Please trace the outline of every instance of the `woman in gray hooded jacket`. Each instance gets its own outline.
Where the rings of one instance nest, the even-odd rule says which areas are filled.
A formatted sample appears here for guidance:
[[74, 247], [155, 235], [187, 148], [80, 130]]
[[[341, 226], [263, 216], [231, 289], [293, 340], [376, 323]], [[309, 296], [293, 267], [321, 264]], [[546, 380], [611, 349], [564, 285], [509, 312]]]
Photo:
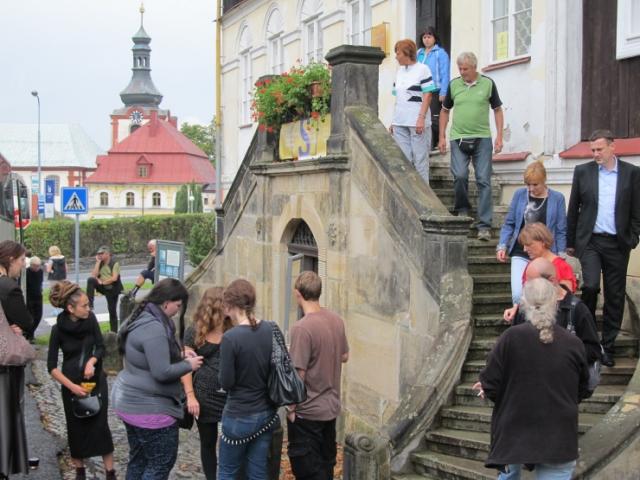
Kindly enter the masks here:
[[183, 358], [181, 349], [175, 337], [176, 329], [171, 317], [180, 312], [180, 323], [184, 318], [188, 297], [187, 289], [177, 280], [168, 278], [158, 283], [136, 309], [122, 327], [118, 335], [120, 348], [124, 355], [124, 369], [119, 373], [112, 390], [112, 403], [115, 412], [125, 424], [130, 450], [126, 478], [130, 480], [144, 478], [167, 479], [177, 457], [178, 441], [178, 430], [177, 419], [183, 418], [184, 402], [180, 378], [186, 374], [196, 370], [202, 365], [202, 357], [194, 354]]

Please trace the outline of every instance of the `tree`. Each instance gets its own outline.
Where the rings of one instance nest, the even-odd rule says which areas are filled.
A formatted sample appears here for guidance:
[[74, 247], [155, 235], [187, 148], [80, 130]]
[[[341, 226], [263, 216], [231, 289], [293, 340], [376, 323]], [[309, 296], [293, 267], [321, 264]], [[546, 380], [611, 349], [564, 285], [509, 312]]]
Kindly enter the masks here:
[[[202, 186], [193, 183], [182, 185], [176, 194], [176, 198], [174, 212], [177, 213], [200, 213], [203, 211], [202, 190]], [[191, 205], [189, 199], [190, 195], [193, 198]]]
[[214, 164], [215, 152], [215, 119], [213, 119], [209, 125], [191, 124], [184, 122], [180, 128], [181, 133], [185, 135], [209, 157]]

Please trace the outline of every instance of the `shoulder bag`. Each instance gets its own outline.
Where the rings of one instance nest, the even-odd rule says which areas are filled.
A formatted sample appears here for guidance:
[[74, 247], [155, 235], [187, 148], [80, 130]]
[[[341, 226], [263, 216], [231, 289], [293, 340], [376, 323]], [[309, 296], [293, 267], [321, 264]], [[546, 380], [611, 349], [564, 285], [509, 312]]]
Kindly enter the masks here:
[[[84, 397], [80, 397], [72, 394], [71, 401], [73, 415], [77, 418], [87, 418], [95, 416], [100, 413], [102, 406], [101, 395], [98, 390], [98, 386], [96, 382], [96, 389], [97, 393], [93, 395], [90, 394]], [[80, 372], [83, 372], [84, 364], [85, 346], [83, 345], [79, 363]]]
[[7, 320], [3, 309], [0, 304], [0, 366], [24, 366], [26, 363], [35, 359], [36, 353], [34, 349], [25, 338], [24, 336], [16, 334], [12, 329]]
[[271, 367], [268, 382], [269, 397], [275, 405], [280, 406], [302, 403], [306, 400], [307, 396], [306, 388], [304, 383], [293, 366], [285, 343], [283, 334], [275, 322], [269, 321], [272, 329], [272, 342]]

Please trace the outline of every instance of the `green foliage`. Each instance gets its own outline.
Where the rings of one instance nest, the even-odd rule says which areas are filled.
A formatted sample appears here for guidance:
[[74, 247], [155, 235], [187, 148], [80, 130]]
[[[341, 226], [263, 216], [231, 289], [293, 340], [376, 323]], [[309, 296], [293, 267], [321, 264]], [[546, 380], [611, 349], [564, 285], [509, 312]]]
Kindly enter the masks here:
[[[176, 213], [200, 213], [203, 211], [202, 186], [193, 182], [190, 184], [186, 184], [181, 186], [176, 195], [176, 199], [174, 211]], [[189, 201], [189, 194], [194, 197], [191, 203]]]
[[[329, 113], [331, 90], [331, 77], [329, 67], [322, 63], [309, 63], [311, 64], [293, 67], [290, 71], [266, 80], [256, 82], [255, 88], [253, 92], [252, 111], [253, 120], [257, 122], [260, 131], [277, 132], [282, 124], [309, 117], [317, 119]], [[316, 84], [316, 95], [312, 90], [312, 84]]]
[[195, 266], [201, 262], [215, 245], [215, 231], [214, 227], [215, 215], [212, 214], [204, 216], [203, 221], [194, 224], [190, 232], [189, 240], [187, 244], [187, 250], [191, 264]]
[[[150, 215], [135, 217], [104, 219], [94, 219], [80, 222], [80, 257], [92, 257], [99, 245], [107, 245], [111, 246], [115, 254], [122, 254], [143, 253], [147, 251], [146, 247], [148, 240], [154, 238], [189, 243], [189, 237], [192, 227], [200, 223], [210, 222], [211, 214], [200, 214]], [[48, 248], [52, 245], [59, 246], [63, 254], [69, 258], [73, 258], [74, 246], [74, 221], [66, 218], [33, 222], [25, 231], [25, 246], [38, 256], [44, 259], [48, 258]]]
[[212, 119], [209, 125], [191, 124], [184, 122], [180, 128], [181, 133], [186, 136], [205, 153], [211, 159], [213, 159], [215, 155], [215, 119]]

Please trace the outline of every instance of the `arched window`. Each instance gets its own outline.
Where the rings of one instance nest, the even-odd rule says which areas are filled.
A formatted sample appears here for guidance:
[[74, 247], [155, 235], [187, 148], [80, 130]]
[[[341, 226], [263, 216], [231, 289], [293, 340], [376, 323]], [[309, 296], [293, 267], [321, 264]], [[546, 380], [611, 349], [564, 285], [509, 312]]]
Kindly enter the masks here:
[[99, 197], [99, 203], [101, 207], [108, 207], [109, 205], [109, 194], [106, 192], [100, 192]]
[[269, 15], [266, 28], [266, 38], [270, 73], [275, 74], [281, 74], [284, 70], [284, 56], [282, 36], [283, 32], [283, 20], [280, 12], [278, 8], [274, 8]]
[[251, 121], [250, 111], [251, 99], [251, 95], [253, 87], [252, 76], [251, 53], [251, 43], [252, 41], [249, 29], [246, 25], [242, 28], [239, 38], [238, 49], [240, 57], [240, 71], [241, 79], [240, 83], [241, 93], [240, 97], [241, 101], [241, 124], [249, 124]]
[[305, 63], [316, 62], [321, 62], [324, 60], [323, 49], [323, 34], [320, 22], [320, 17], [322, 13], [322, 2], [319, 0], [304, 0], [302, 4], [301, 13], [301, 20], [303, 27], [303, 45], [304, 53], [303, 57]]
[[153, 192], [152, 195], [152, 206], [155, 207], [160, 207], [161, 205], [161, 196], [160, 192]]
[[132, 192], [127, 192], [125, 198], [127, 208], [128, 207], [133, 207], [135, 204], [135, 194]]

